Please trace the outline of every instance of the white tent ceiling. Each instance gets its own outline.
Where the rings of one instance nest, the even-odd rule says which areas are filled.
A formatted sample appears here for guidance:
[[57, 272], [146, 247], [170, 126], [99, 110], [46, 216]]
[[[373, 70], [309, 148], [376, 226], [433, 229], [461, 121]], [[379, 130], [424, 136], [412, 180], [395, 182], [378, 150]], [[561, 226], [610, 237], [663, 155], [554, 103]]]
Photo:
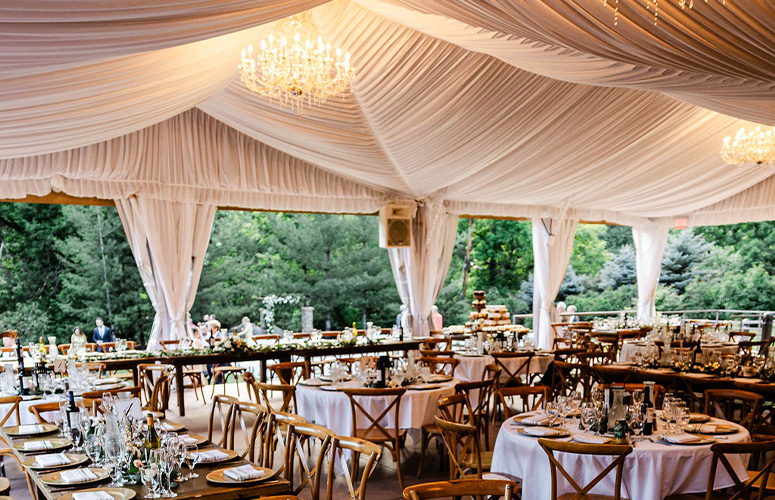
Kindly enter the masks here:
[[[426, 0], [336, 0], [331, 2], [292, 0], [130, 0], [117, 4], [95, 0], [8, 1], [0, 9], [0, 198], [15, 198], [61, 191], [71, 195], [115, 199], [133, 195], [251, 208], [370, 213], [388, 199], [443, 199], [450, 212], [474, 215], [517, 217], [557, 216], [632, 224], [645, 219], [688, 216], [691, 224], [710, 224], [775, 218], [775, 180], [767, 167], [730, 168], [718, 157], [721, 139], [749, 122], [775, 124], [775, 5], [767, 0], [708, 0], [684, 12], [671, 1], [661, 1], [658, 25], [640, 0], [620, 0], [620, 22], [601, 0], [462, 1]], [[315, 6], [313, 17], [326, 39], [349, 50], [358, 76], [347, 95], [306, 112], [302, 117], [245, 89], [235, 73], [240, 50], [261, 38], [269, 22]]]

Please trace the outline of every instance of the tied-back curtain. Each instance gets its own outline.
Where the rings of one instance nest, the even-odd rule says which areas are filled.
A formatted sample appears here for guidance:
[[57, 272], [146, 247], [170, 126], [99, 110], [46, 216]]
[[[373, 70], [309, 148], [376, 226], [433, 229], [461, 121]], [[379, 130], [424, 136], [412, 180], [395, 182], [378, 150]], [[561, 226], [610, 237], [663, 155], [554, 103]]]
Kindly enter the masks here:
[[652, 319], [655, 313], [655, 297], [659, 279], [662, 260], [670, 227], [667, 223], [650, 221], [632, 227], [633, 238], [636, 249], [636, 264], [638, 295], [638, 318], [645, 321]]
[[407, 311], [414, 336], [427, 336], [430, 331], [432, 307], [442, 288], [450, 265], [457, 228], [458, 215], [447, 213], [442, 200], [432, 199], [417, 207], [416, 214], [412, 221], [412, 240], [410, 248], [390, 248], [389, 253], [391, 266], [402, 303], [407, 306]]
[[553, 348], [554, 333], [549, 324], [558, 319], [554, 301], [559, 291], [566, 273], [572, 251], [577, 224], [578, 220], [545, 218], [535, 218], [532, 222], [534, 261], [533, 322], [534, 335], [538, 346], [543, 349], [549, 349]]
[[158, 350], [160, 341], [186, 338], [187, 331], [187, 313], [193, 305], [216, 210], [215, 205], [163, 201], [133, 196], [129, 198], [114, 200], [145, 287], [156, 313], [151, 334], [147, 342], [148, 350]]

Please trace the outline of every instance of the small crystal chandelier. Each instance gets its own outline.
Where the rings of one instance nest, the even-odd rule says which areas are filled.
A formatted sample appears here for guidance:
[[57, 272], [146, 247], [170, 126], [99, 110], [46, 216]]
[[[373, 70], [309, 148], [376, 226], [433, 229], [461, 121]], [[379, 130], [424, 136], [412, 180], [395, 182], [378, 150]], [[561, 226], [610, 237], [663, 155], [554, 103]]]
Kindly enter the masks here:
[[740, 166], [748, 164], [754, 164], [766, 166], [775, 166], [775, 127], [764, 132], [758, 124], [753, 131], [748, 132], [742, 127], [733, 139], [730, 135], [724, 138], [721, 153], [722, 158], [727, 164]]
[[309, 13], [305, 12], [277, 22], [275, 29], [267, 38], [262, 40], [260, 50], [255, 51], [252, 45], [241, 52], [241, 62], [238, 67], [242, 81], [251, 91], [264, 95], [296, 110], [301, 114], [305, 105], [320, 105], [328, 99], [344, 92], [354, 75], [354, 69], [350, 64], [350, 54], [336, 47], [333, 55], [331, 51], [331, 44], [324, 42]]

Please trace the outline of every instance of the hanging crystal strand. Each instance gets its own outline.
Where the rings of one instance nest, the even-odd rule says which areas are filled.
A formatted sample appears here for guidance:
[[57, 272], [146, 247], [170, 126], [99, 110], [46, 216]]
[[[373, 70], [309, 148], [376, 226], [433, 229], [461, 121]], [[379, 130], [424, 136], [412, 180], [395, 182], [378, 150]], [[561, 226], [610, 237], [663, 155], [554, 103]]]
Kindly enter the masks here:
[[614, 26], [617, 26], [618, 24], [619, 12], [619, 0], [615, 0], [614, 17]]

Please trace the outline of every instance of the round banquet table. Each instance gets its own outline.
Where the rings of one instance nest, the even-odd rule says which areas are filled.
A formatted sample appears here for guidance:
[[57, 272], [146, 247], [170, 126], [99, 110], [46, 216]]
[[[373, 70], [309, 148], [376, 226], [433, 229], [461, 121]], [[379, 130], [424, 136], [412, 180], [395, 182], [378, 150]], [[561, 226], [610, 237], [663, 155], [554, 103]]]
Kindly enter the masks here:
[[[297, 412], [311, 422], [328, 428], [338, 435], [350, 436], [353, 428], [349, 398], [343, 392], [298, 384], [296, 391]], [[426, 390], [407, 389], [401, 400], [398, 426], [402, 429], [419, 429], [426, 424], [433, 423], [439, 399], [454, 394], [457, 381], [454, 380], [438, 384], [438, 388]], [[390, 401], [388, 397], [380, 398], [371, 398], [355, 397], [372, 416], [376, 417], [386, 408]], [[395, 412], [392, 408], [381, 425], [391, 429], [395, 424]], [[367, 427], [371, 423], [362, 415], [358, 415], [358, 427]], [[343, 387], [358, 387], [358, 382], [353, 381], [343, 384]]]
[[[455, 358], [461, 360], [455, 372], [455, 377], [462, 381], [482, 381], [486, 365], [495, 363], [494, 359], [488, 355], [483, 355], [456, 353]], [[536, 352], [530, 362], [528, 370], [530, 374], [539, 373], [545, 373], [554, 357], [551, 353], [540, 353]], [[521, 358], [515, 358], [504, 361], [504, 364], [512, 370], [516, 370], [525, 360]], [[502, 375], [502, 378], [508, 379], [508, 375]]]
[[[702, 343], [702, 353], [703, 357], [702, 361], [704, 364], [709, 362], [709, 358], [711, 354], [716, 352], [721, 355], [728, 354], [736, 354], [738, 351], [738, 345], [735, 343], [730, 343], [708, 344]], [[636, 352], [646, 346], [646, 342], [637, 342], [625, 341], [620, 349], [619, 362], [632, 362]]]
[[[661, 500], [670, 494], [704, 492], [707, 488], [708, 475], [712, 457], [710, 445], [674, 445], [644, 440], [637, 445], [626, 459], [623, 470], [622, 497], [634, 500]], [[504, 473], [523, 478], [522, 500], [548, 500], [551, 495], [551, 475], [548, 457], [538, 443], [538, 439], [521, 434], [512, 418], [503, 423], [495, 443], [491, 472]], [[590, 481], [610, 462], [611, 458], [561, 454], [555, 455], [570, 474], [582, 485]], [[590, 492], [605, 495], [613, 495], [615, 473], [611, 473], [593, 488]], [[732, 454], [730, 461], [741, 479], [747, 479], [747, 457]], [[719, 466], [715, 484], [716, 488], [731, 487], [734, 483], [723, 467]], [[744, 442], [750, 439], [749, 433], [741, 426], [738, 433], [725, 435], [719, 442]], [[558, 474], [558, 495], [575, 491], [563, 477]], [[568, 420], [568, 427], [572, 434], [579, 433], [576, 420]], [[714, 418], [713, 423], [735, 424]]]

